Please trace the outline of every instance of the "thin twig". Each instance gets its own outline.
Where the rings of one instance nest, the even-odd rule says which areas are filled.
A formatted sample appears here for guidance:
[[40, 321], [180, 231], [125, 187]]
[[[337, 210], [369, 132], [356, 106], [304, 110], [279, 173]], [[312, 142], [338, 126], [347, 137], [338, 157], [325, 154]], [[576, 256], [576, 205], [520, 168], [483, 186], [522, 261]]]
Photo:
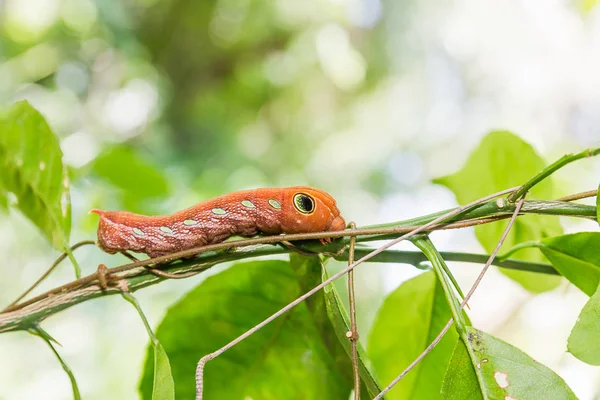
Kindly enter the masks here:
[[[351, 344], [351, 353], [353, 370], [354, 386], [354, 400], [360, 400], [360, 380], [358, 360], [357, 342], [359, 338], [356, 321], [356, 306], [354, 280], [354, 271], [350, 270], [347, 276], [347, 280], [350, 314], [350, 331], [347, 332], [347, 336]], [[348, 259], [348, 267], [354, 263], [354, 253], [356, 242], [356, 236], [351, 236], [350, 241]], [[350, 230], [356, 230], [356, 224], [352, 221], [350, 224]]]
[[596, 188], [595, 190], [591, 190], [574, 194], [562, 197], [556, 200], [559, 201], [563, 201], [568, 202], [582, 199], [586, 198], [595, 197], [598, 195], [598, 191]]
[[[185, 273], [169, 273], [156, 268], [154, 265], [147, 265], [143, 267], [153, 275], [167, 279], [182, 279], [190, 277], [196, 275], [202, 271], [193, 271]], [[129, 259], [134, 262], [140, 261], [138, 259], [127, 251], [123, 251], [120, 253]], [[103, 287], [107, 287], [104, 284]]]
[[311, 290], [290, 303], [275, 313], [224, 346], [214, 352], [203, 357], [199, 360], [196, 372], [196, 400], [202, 400], [203, 380], [203, 373], [206, 362], [217, 357], [221, 354], [253, 334], [272, 321], [302, 302], [335, 280], [353, 269], [357, 266], [387, 249], [408, 238], [426, 230], [438, 223], [462, 213], [478, 205], [487, 201], [512, 192], [519, 187], [517, 187], [498, 192], [457, 208], [437, 218], [426, 224], [414, 229], [406, 234], [387, 243], [353, 263], [346, 268], [333, 275]]
[[[5, 308], [2, 312], [7, 311], [11, 309], [21, 300], [26, 296], [47, 278], [52, 271], [68, 256], [68, 252], [64, 252], [58, 257], [48, 270], [46, 270], [42, 276], [37, 280], [23, 293], [7, 306]], [[77, 243], [70, 248], [71, 252], [82, 246], [86, 245], [95, 244], [95, 242], [91, 240], [85, 240]]]
[[[513, 214], [509, 222], [495, 248], [491, 255], [460, 305], [458, 310], [460, 313], [477, 288], [493, 261], [511, 229], [519, 213], [524, 202], [524, 196], [517, 203]], [[376, 396], [373, 400], [379, 400], [410, 371], [438, 344], [454, 322], [454, 318], [450, 318], [449, 320], [441, 331], [432, 342], [410, 365]]]
[[588, 158], [600, 154], [600, 148], [595, 148], [593, 149], [587, 149], [579, 153], [566, 155], [548, 166], [541, 171], [529, 180], [518, 189], [513, 194], [509, 195], [508, 199], [510, 202], [514, 202], [525, 195], [532, 187], [552, 174], [563, 167], [582, 158]]

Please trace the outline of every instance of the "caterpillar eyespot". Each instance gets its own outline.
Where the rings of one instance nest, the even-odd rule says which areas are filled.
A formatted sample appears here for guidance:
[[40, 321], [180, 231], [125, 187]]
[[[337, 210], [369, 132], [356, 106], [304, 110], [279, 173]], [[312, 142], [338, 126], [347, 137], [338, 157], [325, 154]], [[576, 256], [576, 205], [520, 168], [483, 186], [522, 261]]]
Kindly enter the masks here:
[[146, 216], [123, 211], [104, 211], [95, 209], [90, 211], [100, 215], [98, 230], [98, 243], [103, 250], [109, 253], [127, 251], [142, 252], [154, 257], [209, 244], [221, 242], [233, 235], [248, 237], [258, 234], [305, 233], [344, 230], [345, 221], [337, 207], [335, 199], [324, 191], [310, 187], [300, 186], [285, 188], [265, 188], [236, 192], [205, 201], [186, 209], [167, 216]]
[[308, 214], [312, 213], [315, 209], [315, 204], [313, 199], [309, 196], [303, 193], [299, 193], [294, 195], [293, 199], [294, 205], [298, 211], [304, 214]]

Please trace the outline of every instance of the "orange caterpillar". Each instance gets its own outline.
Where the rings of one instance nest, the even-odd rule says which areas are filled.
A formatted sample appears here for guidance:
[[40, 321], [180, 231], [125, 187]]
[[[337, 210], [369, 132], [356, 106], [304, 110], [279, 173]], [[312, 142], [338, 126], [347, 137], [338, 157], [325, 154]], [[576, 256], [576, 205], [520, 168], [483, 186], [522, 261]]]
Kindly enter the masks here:
[[345, 222], [332, 196], [321, 190], [305, 186], [285, 188], [259, 189], [235, 192], [206, 201], [168, 216], [147, 216], [121, 211], [104, 211], [95, 209], [90, 211], [101, 215], [98, 230], [98, 243], [103, 250], [109, 253], [115, 253], [129, 250], [144, 253], [154, 257], [209, 244], [222, 242], [233, 235], [248, 237], [258, 234], [306, 233], [344, 230]]

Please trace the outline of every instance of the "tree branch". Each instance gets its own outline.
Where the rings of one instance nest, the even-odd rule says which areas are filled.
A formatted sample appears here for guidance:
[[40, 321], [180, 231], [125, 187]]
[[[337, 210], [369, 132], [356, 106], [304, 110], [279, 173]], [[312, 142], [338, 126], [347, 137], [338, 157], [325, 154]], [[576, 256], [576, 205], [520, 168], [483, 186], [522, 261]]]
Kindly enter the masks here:
[[[108, 270], [108, 289], [101, 289], [96, 273], [61, 286], [14, 306], [10, 310], [0, 313], [0, 333], [28, 328], [51, 315], [81, 302], [102, 296], [121, 293], [125, 289], [132, 292], [165, 280], [150, 273], [144, 266], [168, 263], [161, 270], [174, 274], [181, 274], [193, 271], [200, 272], [220, 263], [268, 255], [288, 253], [289, 249], [256, 245], [275, 244], [285, 241], [296, 241], [330, 237], [342, 239], [325, 246], [315, 243], [302, 243], [303, 248], [316, 252], [337, 253], [349, 240], [350, 233], [346, 231], [272, 236], [231, 241], [189, 250], [155, 258], [127, 264]], [[451, 223], [438, 224], [430, 227], [427, 231], [447, 229], [455, 229], [487, 223], [509, 218], [514, 210], [514, 204], [508, 204], [502, 199], [496, 199], [472, 208], [453, 218]], [[351, 235], [357, 235], [357, 243], [396, 238], [434, 220], [448, 211], [444, 211], [414, 219], [380, 226], [368, 227], [353, 231]], [[563, 215], [584, 218], [596, 218], [596, 207], [557, 201], [526, 201], [520, 214], [538, 214]], [[370, 260], [376, 262], [408, 263], [416, 265], [425, 260], [414, 252], [403, 252], [386, 250]], [[521, 270], [548, 273], [556, 273], [551, 265], [510, 260], [494, 263], [499, 266]], [[464, 253], [445, 253], [444, 257], [449, 261], [459, 261], [484, 263], [486, 256]], [[361, 257], [372, 250], [357, 247], [356, 256]], [[347, 260], [347, 252], [335, 258], [341, 260]]]

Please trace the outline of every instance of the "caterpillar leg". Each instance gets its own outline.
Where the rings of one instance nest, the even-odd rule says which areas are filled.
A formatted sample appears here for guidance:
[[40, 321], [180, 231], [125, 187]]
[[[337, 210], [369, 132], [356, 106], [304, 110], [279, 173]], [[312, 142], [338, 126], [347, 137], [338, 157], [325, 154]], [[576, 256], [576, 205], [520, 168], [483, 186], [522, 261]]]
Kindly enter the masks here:
[[102, 290], [106, 290], [108, 287], [107, 282], [108, 276], [109, 278], [108, 269], [105, 264], [99, 264], [97, 268], [96, 275], [97, 273], [97, 278], [102, 289]]

